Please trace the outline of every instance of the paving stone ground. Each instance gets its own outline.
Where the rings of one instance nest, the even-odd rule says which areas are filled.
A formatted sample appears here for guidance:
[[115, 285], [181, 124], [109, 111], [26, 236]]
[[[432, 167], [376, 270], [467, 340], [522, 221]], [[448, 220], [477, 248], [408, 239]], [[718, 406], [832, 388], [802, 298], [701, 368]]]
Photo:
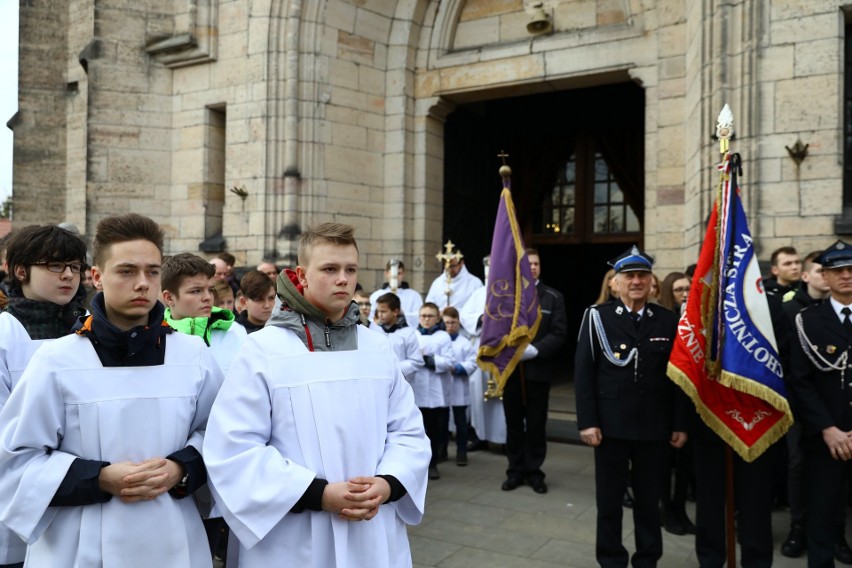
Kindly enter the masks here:
[[[591, 568], [596, 566], [594, 559], [595, 508], [593, 450], [584, 446], [562, 443], [549, 443], [545, 469], [550, 492], [544, 495], [535, 494], [526, 484], [511, 492], [501, 491], [507, 459], [496, 449], [470, 453], [468, 467], [459, 467], [450, 461], [440, 465], [441, 479], [430, 482], [427, 494], [426, 514], [421, 525], [409, 529], [415, 568]], [[675, 536], [664, 532], [664, 553], [658, 568], [697, 567], [692, 536]], [[785, 510], [773, 513], [773, 530], [776, 546], [773, 566], [780, 568], [806, 567], [806, 558], [791, 559], [781, 556], [778, 550], [789, 528], [789, 513]], [[625, 508], [624, 538], [627, 549], [634, 550], [631, 512]], [[688, 503], [687, 512], [694, 521], [694, 503]]]

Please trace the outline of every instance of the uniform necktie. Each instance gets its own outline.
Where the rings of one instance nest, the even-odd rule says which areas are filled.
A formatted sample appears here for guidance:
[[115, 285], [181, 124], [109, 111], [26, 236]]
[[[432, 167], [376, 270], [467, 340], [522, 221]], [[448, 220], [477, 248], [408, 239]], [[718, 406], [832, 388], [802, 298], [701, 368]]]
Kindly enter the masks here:
[[845, 307], [841, 309], [841, 313], [845, 315], [842, 323], [847, 333], [847, 335], [852, 336], [852, 319], [850, 319], [850, 314], [852, 314], [852, 309], [851, 311], [849, 307]]
[[[640, 323], [640, 314], [636, 312], [631, 311], [630, 314], [632, 320], [635, 328], [638, 328]], [[847, 321], [850, 321], [849, 322], [850, 326], [849, 330], [852, 330], [852, 321], [848, 320], [848, 315], [847, 316]], [[848, 308], [844, 308], [847, 309], [848, 311]]]

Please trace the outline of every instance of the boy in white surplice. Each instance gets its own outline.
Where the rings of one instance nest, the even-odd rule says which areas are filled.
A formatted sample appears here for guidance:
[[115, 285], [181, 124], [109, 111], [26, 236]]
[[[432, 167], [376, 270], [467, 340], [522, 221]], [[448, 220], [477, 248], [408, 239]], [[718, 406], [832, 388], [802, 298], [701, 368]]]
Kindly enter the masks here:
[[144, 216], [133, 214], [101, 220], [93, 240], [93, 281], [102, 291], [93, 298], [91, 315], [77, 321], [74, 334], [44, 344], [34, 355], [0, 415], [0, 520], [29, 543], [25, 566], [59, 568], [85, 566], [140, 568], [159, 566], [209, 568], [212, 564], [201, 519], [192, 499], [184, 499], [207, 480], [200, 453], [207, 416], [223, 376], [202, 339], [173, 332], [163, 321], [163, 306], [158, 301], [163, 234], [158, 225]]
[[[86, 245], [79, 237], [55, 225], [33, 225], [16, 230], [8, 241], [7, 250], [8, 277], [8, 307], [0, 316], [0, 409], [2, 409], [33, 355], [40, 346], [53, 339], [70, 334], [78, 317], [85, 313], [83, 305], [86, 292], [80, 283], [86, 260]], [[27, 545], [10, 530], [0, 524], [0, 568], [20, 568], [23, 564]]]
[[359, 309], [352, 299], [357, 278], [358, 254], [352, 226], [328, 223], [307, 230], [300, 238], [297, 270], [284, 269], [277, 279], [277, 304], [265, 328], [249, 336], [231, 367], [210, 416], [204, 452], [213, 493], [231, 530], [240, 539], [240, 568], [266, 568], [270, 566], [403, 568], [412, 564], [405, 525], [419, 523], [423, 515], [430, 451], [422, 419], [387, 338], [358, 325]]

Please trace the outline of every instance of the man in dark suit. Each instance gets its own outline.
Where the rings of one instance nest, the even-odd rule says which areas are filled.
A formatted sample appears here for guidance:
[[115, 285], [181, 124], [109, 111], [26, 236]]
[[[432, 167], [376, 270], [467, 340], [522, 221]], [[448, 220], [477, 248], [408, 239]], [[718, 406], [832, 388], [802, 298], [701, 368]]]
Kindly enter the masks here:
[[790, 384], [803, 426], [801, 445], [805, 453], [805, 482], [807, 493], [807, 546], [809, 567], [834, 566], [835, 544], [840, 536], [837, 529], [837, 508], [845, 506], [844, 483], [850, 472], [849, 461], [852, 457], [852, 372], [847, 371], [852, 343], [852, 245], [838, 240], [815, 261], [823, 266], [823, 276], [830, 289], [830, 298], [819, 305], [807, 308], [796, 316], [791, 362]]
[[501, 486], [504, 491], [512, 490], [527, 481], [536, 493], [547, 493], [545, 475], [541, 469], [546, 455], [546, 425], [551, 382], [558, 372], [558, 352], [565, 342], [567, 335], [567, 319], [563, 295], [540, 281], [540, 256], [534, 248], [526, 250], [540, 303], [542, 318], [536, 335], [525, 351], [518, 367], [510, 376], [504, 388], [503, 399], [507, 430], [506, 449], [508, 460], [507, 477]]
[[622, 501], [631, 471], [634, 494], [633, 512], [636, 548], [632, 561], [633, 568], [654, 567], [662, 554], [662, 539], [658, 506], [664, 477], [667, 473], [667, 453], [669, 445], [679, 448], [686, 442], [686, 401], [666, 375], [668, 359], [677, 330], [677, 316], [662, 306], [647, 304], [650, 293], [653, 259], [635, 246], [609, 263], [615, 269], [619, 298], [587, 309], [579, 332], [574, 375], [577, 404], [578, 425], [582, 441], [595, 448], [595, 469], [597, 516], [596, 559], [603, 568], [627, 567], [630, 555], [622, 543]]

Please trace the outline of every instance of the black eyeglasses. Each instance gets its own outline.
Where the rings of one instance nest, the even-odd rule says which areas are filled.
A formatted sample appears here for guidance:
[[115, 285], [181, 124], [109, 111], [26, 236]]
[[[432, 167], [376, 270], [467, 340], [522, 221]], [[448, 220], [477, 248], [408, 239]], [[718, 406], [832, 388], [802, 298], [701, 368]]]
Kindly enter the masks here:
[[85, 265], [78, 262], [68, 263], [56, 261], [48, 261], [44, 262], [36, 262], [31, 265], [44, 266], [51, 272], [60, 274], [64, 272], [66, 268], [69, 268], [73, 274], [80, 274]]
[[363, 307], [371, 307], [371, 303], [369, 302], [356, 302], [358, 306]]
[[673, 288], [673, 292], [676, 293], [681, 293], [688, 292], [690, 291], [690, 287], [680, 287], [676, 288]]

